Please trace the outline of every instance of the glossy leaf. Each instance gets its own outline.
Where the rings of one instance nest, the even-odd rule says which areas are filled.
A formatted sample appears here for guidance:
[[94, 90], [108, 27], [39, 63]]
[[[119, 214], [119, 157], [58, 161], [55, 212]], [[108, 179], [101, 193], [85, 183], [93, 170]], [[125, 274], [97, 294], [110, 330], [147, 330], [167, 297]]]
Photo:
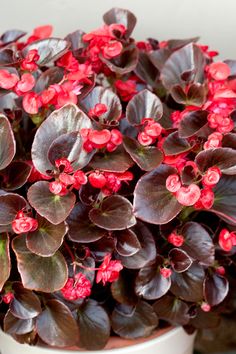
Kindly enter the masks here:
[[160, 298], [167, 293], [170, 288], [171, 284], [171, 280], [170, 278], [166, 278], [161, 275], [159, 269], [160, 265], [157, 261], [153, 263], [144, 267], [140, 270], [136, 279], [135, 290], [137, 294], [138, 295], [143, 297], [144, 299], [151, 300], [159, 299]]
[[207, 302], [210, 306], [215, 306], [219, 304], [224, 300], [228, 293], [229, 289], [229, 284], [228, 280], [224, 277], [216, 273], [212, 273], [214, 274], [208, 274], [204, 282], [204, 295]]
[[186, 138], [190, 137], [194, 135], [203, 127], [207, 124], [207, 120], [208, 112], [206, 111], [196, 110], [198, 111], [193, 111], [186, 114], [184, 116], [181, 120], [179, 126], [179, 136], [182, 138]]
[[70, 43], [70, 47], [72, 51], [76, 51], [80, 49], [85, 47], [85, 43], [83, 41], [83, 35], [86, 33], [80, 30], [77, 30], [69, 34], [65, 37], [65, 40]]
[[150, 171], [159, 166], [161, 163], [163, 159], [163, 155], [161, 151], [156, 147], [152, 146], [143, 146], [136, 140], [128, 137], [124, 137], [123, 139], [124, 145], [125, 150], [129, 153], [132, 158], [137, 164], [140, 168], [146, 171]]
[[141, 249], [141, 245], [135, 233], [130, 229], [124, 229], [126, 230], [117, 231], [116, 230], [114, 234], [117, 240], [116, 249], [119, 255], [124, 256], [131, 256], [135, 254]]
[[189, 307], [186, 303], [179, 299], [173, 296], [169, 295], [165, 295], [154, 303], [153, 307], [158, 317], [159, 318], [163, 320], [167, 321], [175, 325], [176, 324], [181, 325], [185, 325], [189, 322], [190, 318], [189, 311]]
[[191, 37], [193, 38], [179, 39], [172, 39], [168, 40], [168, 48], [170, 48], [172, 50], [176, 50], [185, 46], [190, 43], [194, 43], [198, 41], [199, 39], [199, 37]]
[[90, 209], [81, 203], [75, 205], [68, 218], [67, 221], [69, 228], [68, 235], [70, 239], [74, 242], [84, 243], [88, 243], [96, 241], [100, 239], [106, 235], [106, 231], [98, 227], [89, 220], [88, 214]]
[[122, 230], [132, 226], [136, 223], [133, 219], [133, 214], [132, 205], [127, 199], [123, 197], [118, 195], [114, 195], [106, 198], [102, 203], [99, 208], [95, 209], [95, 208], [90, 210], [89, 215], [90, 220], [96, 225], [107, 230]]
[[131, 125], [135, 126], [140, 125], [143, 118], [152, 118], [155, 120], [159, 120], [161, 117], [163, 113], [163, 109], [162, 104], [160, 100], [156, 95], [149, 91], [150, 90], [145, 89], [134, 96], [129, 102], [127, 106], [126, 112], [126, 116]]
[[200, 171], [203, 173], [209, 168], [215, 166], [219, 167], [222, 173], [223, 173], [227, 175], [235, 175], [236, 173], [236, 151], [230, 148], [218, 148], [216, 149], [208, 149], [200, 152], [196, 157], [195, 161]]
[[11, 303], [10, 306], [10, 310], [13, 315], [21, 319], [29, 319], [34, 318], [40, 314], [41, 312], [41, 306], [40, 301], [37, 295], [36, 295], [30, 290], [24, 288], [20, 282], [15, 282], [13, 285], [14, 294], [14, 298]]
[[212, 239], [209, 234], [204, 227], [202, 227], [199, 223], [193, 222], [186, 222], [181, 231], [181, 232], [184, 237], [184, 242], [181, 248], [187, 252], [190, 257], [197, 261], [206, 266], [210, 266], [214, 263], [215, 259], [215, 248]]
[[107, 312], [95, 301], [90, 299], [79, 308], [78, 315], [78, 322], [80, 334], [80, 339], [79, 343], [80, 347], [84, 348], [88, 350], [95, 350], [102, 349], [106, 344], [110, 336], [110, 321]]
[[198, 83], [193, 83], [189, 85], [187, 92], [186, 91], [181, 85], [174, 85], [170, 91], [171, 95], [176, 102], [182, 104], [186, 105], [201, 106], [203, 105], [206, 99], [206, 90], [204, 86], [202, 84]]
[[220, 323], [221, 322], [221, 318], [219, 314], [213, 311], [207, 312], [202, 311], [200, 307], [198, 307], [196, 312], [196, 316], [190, 320], [190, 324], [194, 326], [195, 328], [199, 329], [203, 329], [207, 328], [208, 329], [217, 327]]
[[106, 236], [94, 242], [89, 244], [89, 249], [91, 253], [95, 260], [101, 262], [103, 261], [105, 256], [109, 253], [113, 253], [115, 249], [115, 239], [112, 237]]
[[111, 288], [112, 296], [118, 303], [129, 305], [136, 305], [138, 301], [138, 297], [135, 292], [134, 289], [134, 278], [133, 274], [129, 271], [125, 269], [120, 273], [118, 280], [117, 280], [111, 284]]
[[15, 154], [16, 150], [16, 145], [14, 135], [12, 130], [11, 125], [7, 118], [3, 115], [0, 114], [0, 170], [4, 169], [5, 168], [9, 165], [13, 158]]
[[225, 134], [223, 137], [222, 143], [222, 147], [227, 148], [225, 147], [229, 148], [236, 149], [236, 134], [234, 133], [227, 133], [229, 134]]
[[205, 277], [205, 273], [203, 267], [194, 263], [192, 265], [186, 272], [180, 273], [173, 272], [171, 279], [172, 281], [171, 289], [170, 289], [173, 294], [183, 300], [191, 302], [197, 302], [202, 300], [203, 296], [203, 282]]
[[[49, 149], [52, 143], [58, 138], [62, 135], [73, 132], [79, 132], [83, 128], [91, 128], [92, 126], [90, 119], [76, 106], [73, 104], [67, 104], [61, 108], [52, 112], [48, 118], [41, 124], [36, 133], [32, 146], [32, 158], [35, 168], [43, 174], [46, 174], [47, 170], [51, 170], [55, 167], [49, 162], [48, 155]], [[76, 165], [80, 168], [84, 167], [88, 163], [87, 156], [85, 151], [78, 157], [78, 161], [76, 161]]]
[[125, 47], [123, 47], [123, 50], [120, 56], [109, 60], [104, 58], [103, 56], [100, 56], [100, 58], [107, 66], [110, 70], [118, 75], [124, 75], [134, 70], [136, 66], [138, 61], [138, 57], [139, 53], [134, 41], [130, 41], [128, 45]]
[[160, 71], [161, 71], [165, 63], [169, 57], [172, 53], [172, 52], [169, 48], [165, 47], [163, 48], [159, 48], [161, 49], [154, 50], [149, 53], [149, 57], [154, 66]]
[[42, 73], [39, 77], [35, 85], [34, 90], [34, 91], [39, 93], [44, 90], [48, 88], [51, 85], [59, 83], [62, 80], [64, 73], [63, 69], [58, 67], [50, 67], [50, 68], [43, 72]]
[[110, 89], [99, 86], [96, 86], [80, 103], [81, 108], [84, 112], [88, 113], [90, 109], [94, 108], [97, 103], [106, 105], [108, 110], [101, 117], [103, 122], [113, 122], [119, 120], [120, 117], [122, 112], [122, 107], [119, 99], [117, 95]]
[[76, 198], [73, 192], [69, 192], [67, 195], [63, 196], [56, 195], [50, 192], [49, 187], [49, 182], [43, 181], [38, 181], [31, 186], [28, 191], [28, 200], [31, 205], [40, 215], [48, 220], [51, 224], [57, 225], [63, 222], [67, 218], [71, 211], [75, 203]]
[[149, 55], [150, 54], [140, 50], [139, 55], [139, 59], [137, 65], [135, 69], [135, 73], [140, 79], [148, 84], [153, 87], [157, 87], [159, 80], [159, 71], [154, 65], [150, 59]]
[[129, 155], [124, 149], [123, 147], [118, 147], [114, 152], [110, 153], [97, 153], [93, 158], [90, 163], [90, 164], [93, 169], [97, 169], [105, 171], [118, 172], [124, 172], [130, 168], [133, 164], [133, 161]]
[[4, 332], [5, 332], [12, 335], [20, 335], [25, 334], [31, 332], [34, 328], [34, 321], [32, 318], [26, 319], [24, 319], [18, 318], [13, 315], [9, 309], [4, 318]]
[[77, 344], [78, 338], [78, 328], [75, 320], [67, 306], [57, 300], [53, 299], [46, 302], [44, 311], [37, 317], [36, 324], [38, 333], [41, 339], [49, 345], [61, 347], [70, 346]]
[[1, 268], [0, 277], [0, 291], [1, 291], [5, 283], [9, 277], [10, 276], [11, 266], [10, 258], [9, 243], [9, 236], [6, 234], [2, 234], [4, 233], [0, 234], [0, 270]]
[[121, 24], [123, 24], [127, 29], [126, 34], [127, 38], [132, 32], [136, 24], [137, 20], [134, 14], [128, 10], [120, 8], [115, 7], [113, 8], [104, 14], [103, 18], [105, 23], [108, 25], [110, 25], [114, 23]]
[[63, 222], [57, 225], [53, 225], [47, 220], [39, 215], [37, 216], [38, 226], [36, 231], [31, 232], [27, 234], [26, 241], [27, 246], [30, 251], [40, 256], [45, 257], [52, 256], [60, 247], [63, 241], [63, 239], [67, 231], [67, 225]]
[[11, 193], [6, 193], [4, 194], [0, 194], [0, 225], [9, 225], [15, 218], [18, 212], [22, 210], [26, 207], [27, 204], [25, 199], [21, 196], [17, 194]]
[[182, 85], [187, 83], [189, 81], [184, 81], [182, 78], [184, 73], [192, 71], [189, 77], [190, 81], [194, 80], [192, 81], [199, 83], [203, 82], [204, 74], [205, 58], [200, 48], [192, 43], [190, 43], [180, 49], [176, 50], [166, 61], [161, 73], [161, 78], [165, 87], [169, 90], [175, 85]]
[[189, 269], [192, 264], [192, 260], [191, 259], [187, 253], [181, 249], [175, 248], [173, 248], [169, 253], [168, 257], [175, 272], [181, 273], [187, 271], [185, 270]]
[[10, 43], [18, 41], [21, 38], [26, 35], [26, 32], [20, 30], [14, 29], [10, 30], [8, 30], [1, 35], [1, 42], [5, 44], [5, 45]]
[[23, 161], [12, 161], [8, 167], [2, 171], [1, 172], [4, 176], [5, 182], [4, 180], [1, 187], [8, 191], [12, 191], [16, 190], [20, 188], [26, 183], [31, 172], [31, 166], [27, 163]]
[[170, 156], [175, 155], [186, 152], [192, 149], [192, 147], [187, 140], [188, 139], [180, 138], [177, 131], [168, 135], [164, 142], [163, 147], [163, 148], [165, 155]]
[[129, 269], [139, 269], [146, 266], [149, 262], [153, 261], [156, 257], [156, 250], [155, 241], [152, 234], [149, 230], [143, 223], [139, 222], [137, 222], [137, 223], [132, 229], [137, 237], [139, 242], [141, 246], [141, 248], [138, 252], [131, 256], [122, 256], [120, 255], [116, 258], [119, 258], [124, 266], [125, 267]]
[[35, 41], [29, 44], [24, 48], [22, 52], [25, 57], [29, 51], [35, 49], [37, 50], [40, 57], [38, 61], [37, 60], [37, 64], [43, 66], [48, 64], [53, 61], [55, 61], [68, 51], [69, 47], [69, 43], [65, 40], [57, 38], [46, 38], [48, 39], [43, 39]]
[[46, 293], [50, 293], [58, 290], [62, 288], [65, 284], [67, 280], [68, 272], [66, 262], [62, 255], [58, 250], [52, 257], [42, 257], [35, 254], [28, 250], [26, 243], [26, 237], [21, 235], [13, 240], [12, 246], [17, 258], [17, 264], [18, 270], [21, 276], [23, 286], [27, 289], [46, 292]]
[[115, 308], [112, 314], [111, 321], [114, 332], [123, 338], [132, 339], [149, 336], [158, 325], [158, 319], [151, 305], [145, 302], [141, 301], [134, 307], [126, 305], [120, 305]]
[[236, 188], [236, 181], [234, 176], [222, 176], [220, 180], [216, 186], [213, 190], [215, 194], [215, 200], [212, 208], [211, 211], [215, 213], [224, 220], [231, 224], [236, 224]]
[[172, 220], [182, 209], [182, 206], [177, 200], [166, 188], [166, 180], [169, 175], [176, 173], [176, 170], [172, 167], [165, 165], [160, 165], [159, 167], [141, 177], [136, 186], [134, 193], [134, 213], [136, 217], [144, 221], [155, 224], [165, 224]]

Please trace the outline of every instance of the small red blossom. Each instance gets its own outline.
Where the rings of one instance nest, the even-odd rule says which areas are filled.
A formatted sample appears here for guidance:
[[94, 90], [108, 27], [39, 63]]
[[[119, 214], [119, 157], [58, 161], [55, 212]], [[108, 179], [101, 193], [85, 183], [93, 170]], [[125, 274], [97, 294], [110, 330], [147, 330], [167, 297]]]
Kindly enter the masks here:
[[111, 260], [111, 255], [109, 254], [107, 254], [104, 259], [98, 270], [96, 278], [96, 282], [98, 283], [102, 281], [103, 285], [104, 285], [108, 282], [112, 282], [116, 281], [119, 277], [119, 274], [120, 272], [123, 268], [123, 266], [119, 260]]
[[177, 199], [179, 203], [185, 206], [191, 206], [195, 204], [199, 199], [201, 195], [201, 191], [198, 185], [194, 184], [189, 184], [191, 185], [184, 187], [186, 186], [181, 187], [175, 194]]
[[65, 299], [72, 301], [78, 300], [79, 299], [83, 299], [89, 296], [90, 297], [92, 284], [91, 283], [86, 277], [83, 273], [78, 273], [73, 277], [75, 278], [68, 278], [68, 279], [65, 285], [61, 290], [61, 292]]
[[73, 177], [75, 181], [73, 185], [73, 189], [74, 188], [78, 190], [82, 187], [81, 186], [86, 184], [88, 180], [87, 176], [86, 175], [83, 171], [79, 170], [74, 173]]
[[226, 229], [222, 229], [219, 235], [219, 245], [223, 250], [227, 252], [231, 251], [234, 246], [236, 246], [236, 236], [235, 232], [231, 232]]
[[63, 182], [57, 181], [53, 181], [49, 183], [49, 188], [50, 192], [54, 194], [59, 196], [63, 196], [67, 194], [68, 192], [67, 188], [65, 187], [67, 186], [62, 183]]
[[202, 183], [204, 186], [213, 188], [219, 181], [222, 174], [221, 170], [216, 166], [209, 168], [206, 172], [202, 179]]
[[103, 56], [107, 59], [111, 59], [120, 55], [123, 49], [123, 47], [122, 43], [116, 40], [112, 40], [114, 41], [110, 41], [103, 46], [102, 51]]
[[108, 142], [109, 142], [111, 138], [111, 134], [109, 130], [105, 129], [104, 129], [100, 131], [96, 130], [90, 130], [88, 137], [89, 141], [93, 143], [93, 146], [98, 148], [105, 147]]
[[60, 173], [59, 177], [59, 181], [66, 186], [69, 186], [74, 184], [75, 182], [75, 180], [73, 176], [66, 173]]
[[175, 232], [172, 232], [168, 237], [167, 239], [169, 243], [170, 243], [176, 247], [180, 247], [182, 246], [184, 242], [184, 238], [183, 235], [180, 235]]
[[46, 175], [41, 174], [35, 167], [33, 164], [33, 163], [30, 159], [29, 161], [25, 161], [32, 167], [31, 172], [28, 178], [28, 182], [32, 182], [31, 183], [42, 180], [49, 180], [52, 178]]
[[168, 190], [173, 193], [178, 191], [181, 187], [181, 183], [179, 175], [175, 174], [171, 174], [173, 175], [169, 175], [166, 181], [166, 186], [167, 190]]
[[33, 88], [35, 84], [35, 79], [33, 75], [29, 73], [26, 73], [22, 75], [20, 80], [17, 83], [15, 87], [15, 91], [19, 96], [23, 95], [27, 92], [31, 91]]
[[215, 270], [217, 274], [222, 275], [220, 276], [224, 276], [226, 272], [225, 267], [221, 266], [218, 266]]
[[123, 81], [121, 80], [117, 80], [115, 83], [115, 87], [117, 91], [118, 94], [124, 102], [131, 100], [131, 99], [137, 92], [136, 86], [136, 82], [132, 80]]
[[147, 124], [144, 129], [145, 133], [151, 137], [156, 138], [161, 134], [162, 130], [162, 126], [157, 122], [152, 122], [154, 123]]
[[62, 158], [55, 160], [55, 164], [56, 168], [57, 168], [62, 172], [69, 173], [73, 172], [73, 167], [71, 165], [70, 161], [66, 158]]
[[8, 292], [3, 295], [2, 296], [2, 301], [6, 304], [12, 303], [10, 302], [14, 299], [14, 295], [13, 292], [10, 291]]
[[56, 65], [60, 67], [62, 67], [69, 71], [73, 72], [78, 71], [79, 67], [79, 64], [76, 58], [74, 57], [72, 52], [70, 51], [66, 52], [61, 58], [57, 60]]
[[36, 219], [26, 216], [22, 216], [18, 218], [18, 216], [12, 223], [12, 228], [14, 232], [14, 233], [18, 234], [30, 232], [35, 231], [38, 227], [38, 222]]
[[12, 73], [7, 70], [3, 69], [1, 69], [0, 72], [0, 87], [7, 90], [12, 89], [16, 85], [19, 80], [18, 76], [16, 74]]
[[37, 37], [38, 39], [42, 39], [49, 38], [51, 36], [53, 29], [54, 28], [50, 25], [42, 25], [44, 26], [39, 26], [34, 29], [33, 32], [33, 36]]
[[220, 62], [214, 62], [216, 63], [211, 63], [208, 68], [208, 73], [211, 77], [212, 79], [217, 80], [226, 80], [230, 75], [230, 68], [226, 63]]
[[172, 274], [172, 270], [169, 268], [164, 267], [160, 268], [160, 273], [162, 276], [162, 277], [166, 278], [170, 278]]
[[108, 111], [108, 107], [104, 104], [99, 103], [94, 106], [94, 107], [89, 110], [88, 115], [91, 117], [99, 117], [101, 116]]
[[144, 146], [148, 146], [154, 143], [155, 139], [150, 136], [147, 134], [145, 133], [147, 132], [141, 132], [137, 135], [139, 136], [137, 137], [140, 144]]
[[32, 71], [32, 72], [37, 70], [38, 68], [38, 66], [36, 62], [40, 59], [38, 58], [40, 58], [37, 50], [35, 49], [31, 49], [27, 54], [25, 58], [21, 63], [21, 69], [24, 70], [28, 71]]
[[201, 304], [201, 309], [205, 312], [209, 312], [211, 309], [211, 307], [208, 303], [204, 302]]
[[209, 135], [208, 138], [207, 142], [204, 143], [204, 150], [208, 150], [206, 149], [221, 147], [222, 145], [223, 135], [221, 133], [217, 132], [216, 132]]
[[103, 173], [102, 173], [98, 171], [94, 171], [96, 172], [92, 172], [89, 176], [88, 179], [90, 183], [94, 188], [98, 188], [100, 189], [104, 187], [106, 185], [107, 181], [107, 180]]
[[27, 92], [23, 99], [23, 102], [22, 102], [24, 110], [29, 114], [37, 114], [41, 105], [41, 101], [39, 96], [34, 92], [29, 92], [28, 94]]
[[194, 208], [197, 209], [211, 209], [214, 203], [214, 193], [212, 189], [208, 187], [203, 189], [202, 188], [200, 197], [198, 200], [194, 205]]

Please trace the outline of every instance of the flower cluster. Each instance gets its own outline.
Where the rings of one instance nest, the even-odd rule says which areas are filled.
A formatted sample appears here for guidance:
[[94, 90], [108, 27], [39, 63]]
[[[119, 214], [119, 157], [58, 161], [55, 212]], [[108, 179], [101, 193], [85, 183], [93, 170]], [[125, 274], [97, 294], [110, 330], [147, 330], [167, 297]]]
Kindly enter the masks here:
[[[25, 40], [23, 31], [8, 31], [1, 36], [0, 101], [0, 264], [2, 268], [0, 280], [1, 327], [20, 342], [29, 341], [31, 345], [41, 341], [60, 347], [81, 344], [88, 350], [96, 350], [104, 347], [112, 330], [112, 334], [133, 338], [150, 335], [158, 326], [158, 319], [171, 324], [182, 325], [189, 331], [218, 324], [221, 316], [235, 314], [235, 299], [236, 214], [236, 60], [220, 61], [216, 59], [218, 53], [192, 39], [159, 41], [153, 38], [140, 42], [131, 37], [137, 19], [130, 11], [116, 8], [105, 13], [102, 27], [87, 33], [78, 30], [61, 39], [52, 37], [52, 27], [48, 25], [37, 27]], [[94, 336], [92, 323], [97, 324], [99, 336]], [[44, 317], [48, 326], [46, 331]]]

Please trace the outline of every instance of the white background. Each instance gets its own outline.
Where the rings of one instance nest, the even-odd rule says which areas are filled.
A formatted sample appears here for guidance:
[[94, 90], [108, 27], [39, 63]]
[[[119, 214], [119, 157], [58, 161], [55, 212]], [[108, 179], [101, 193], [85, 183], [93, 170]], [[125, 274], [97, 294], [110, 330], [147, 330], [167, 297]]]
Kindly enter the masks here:
[[16, 28], [30, 31], [34, 26], [52, 23], [55, 27], [54, 35], [63, 36], [72, 31], [79, 29], [87, 31], [97, 27], [102, 23], [102, 14], [114, 6], [128, 8], [134, 12], [139, 20], [135, 32], [135, 36], [140, 39], [150, 36], [155, 37], [161, 40], [165, 39], [190, 37], [200, 35], [202, 44], [209, 44], [210, 48], [219, 50], [222, 57], [230, 59], [236, 58], [236, 0], [0, 0], [0, 33], [11, 28]]

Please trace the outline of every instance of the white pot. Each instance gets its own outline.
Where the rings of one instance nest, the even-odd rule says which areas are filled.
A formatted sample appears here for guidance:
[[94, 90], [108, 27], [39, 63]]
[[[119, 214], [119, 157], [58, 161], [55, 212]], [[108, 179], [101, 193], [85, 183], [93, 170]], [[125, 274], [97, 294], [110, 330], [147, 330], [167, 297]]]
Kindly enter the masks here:
[[[130, 340], [128, 346], [123, 348], [113, 349], [106, 349], [99, 351], [77, 351], [81, 354], [151, 354], [193, 354], [193, 346], [195, 334], [191, 335], [187, 335], [184, 330], [180, 327], [166, 331], [163, 335], [158, 335], [158, 333], [149, 338], [153, 338], [145, 341], [134, 345], [130, 345]], [[20, 344], [15, 341], [11, 337], [0, 331], [0, 354], [69, 354], [76, 353], [76, 351], [64, 350], [56, 349], [52, 349], [41, 347], [37, 347], [25, 345]], [[127, 345], [127, 341], [124, 341], [125, 345]], [[134, 342], [141, 342], [139, 340]]]

